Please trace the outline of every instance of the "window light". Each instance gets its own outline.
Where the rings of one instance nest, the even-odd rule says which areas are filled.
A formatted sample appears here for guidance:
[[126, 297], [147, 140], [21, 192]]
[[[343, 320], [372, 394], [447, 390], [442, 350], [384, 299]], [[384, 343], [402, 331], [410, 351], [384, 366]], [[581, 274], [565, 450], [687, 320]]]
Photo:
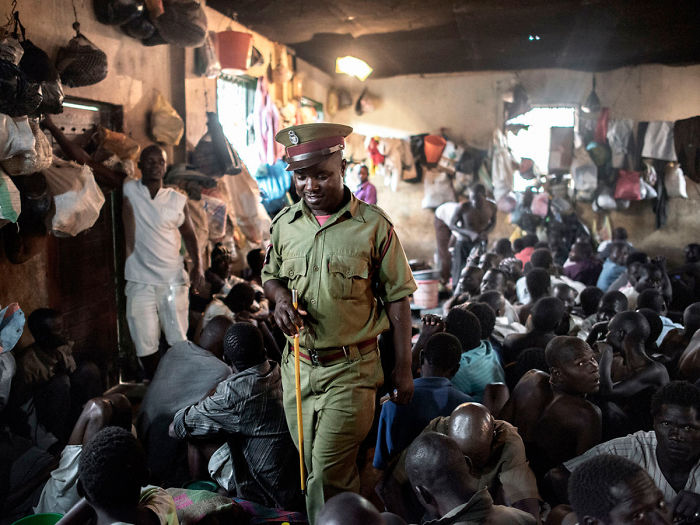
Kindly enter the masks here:
[[357, 78], [361, 81], [365, 81], [368, 76], [373, 72], [373, 69], [364, 61], [358, 58], [351, 56], [345, 56], [336, 58], [336, 73], [343, 73]]

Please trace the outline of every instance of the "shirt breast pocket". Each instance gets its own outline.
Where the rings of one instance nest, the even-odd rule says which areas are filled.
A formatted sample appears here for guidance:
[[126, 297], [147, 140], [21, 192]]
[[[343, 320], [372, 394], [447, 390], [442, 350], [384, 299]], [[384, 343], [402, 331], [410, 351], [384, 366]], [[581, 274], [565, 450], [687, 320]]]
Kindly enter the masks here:
[[283, 260], [280, 266], [279, 275], [280, 278], [288, 280], [289, 286], [291, 288], [299, 288], [296, 286], [300, 279], [306, 275], [307, 267], [307, 262], [305, 257], [297, 257], [293, 258], [290, 258]]
[[368, 261], [362, 258], [350, 256], [342, 256], [330, 255], [328, 260], [329, 278], [329, 291], [331, 296], [336, 299], [356, 299], [362, 297], [368, 286], [369, 268]]

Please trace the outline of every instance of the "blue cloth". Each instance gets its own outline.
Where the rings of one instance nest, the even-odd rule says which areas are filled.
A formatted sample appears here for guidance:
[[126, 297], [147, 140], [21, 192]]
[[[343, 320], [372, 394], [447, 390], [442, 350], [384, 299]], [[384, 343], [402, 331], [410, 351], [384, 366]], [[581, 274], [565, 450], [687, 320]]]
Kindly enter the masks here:
[[493, 348], [490, 342], [486, 340], [482, 340], [480, 346], [462, 353], [460, 361], [460, 366], [458, 371], [452, 379], [452, 384], [460, 391], [472, 396], [476, 401], [481, 402], [483, 397], [484, 390], [487, 384], [498, 382], [505, 382], [505, 375], [498, 354]]
[[292, 172], [286, 170], [287, 163], [279, 159], [274, 165], [264, 164], [260, 166], [255, 174], [255, 178], [262, 195], [262, 203], [268, 213], [272, 215], [278, 212], [288, 204], [286, 195], [291, 186], [292, 180]]
[[456, 407], [463, 403], [473, 401], [471, 397], [459, 391], [451, 384], [450, 380], [444, 377], [428, 377], [414, 379], [414, 394], [411, 402], [406, 405], [398, 405], [392, 401], [383, 403], [378, 425], [378, 433], [373, 464], [375, 468], [385, 469], [392, 457], [402, 452], [420, 433], [432, 419], [441, 416], [449, 416]]
[[626, 270], [625, 266], [617, 264], [609, 260], [605, 260], [603, 267], [597, 281], [596, 286], [604, 292], [607, 292], [611, 284]]
[[668, 332], [675, 328], [683, 329], [683, 325], [674, 322], [670, 319], [664, 316], [659, 315], [662, 322], [662, 329], [661, 333], [656, 341], [657, 346], [660, 346]]

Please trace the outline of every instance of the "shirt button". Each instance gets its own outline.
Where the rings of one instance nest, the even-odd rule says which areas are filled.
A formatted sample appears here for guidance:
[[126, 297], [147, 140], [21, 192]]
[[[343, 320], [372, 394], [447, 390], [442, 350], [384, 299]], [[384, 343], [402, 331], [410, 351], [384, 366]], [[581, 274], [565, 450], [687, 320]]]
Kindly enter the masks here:
[[293, 276], [294, 274], [293, 270], [290, 270], [289, 273], [290, 276]]
[[316, 303], [315, 299], [313, 299], [309, 302], [311, 302], [311, 304], [315, 304]]
[[314, 271], [318, 271], [319, 269], [319, 267], [318, 266], [314, 266]]

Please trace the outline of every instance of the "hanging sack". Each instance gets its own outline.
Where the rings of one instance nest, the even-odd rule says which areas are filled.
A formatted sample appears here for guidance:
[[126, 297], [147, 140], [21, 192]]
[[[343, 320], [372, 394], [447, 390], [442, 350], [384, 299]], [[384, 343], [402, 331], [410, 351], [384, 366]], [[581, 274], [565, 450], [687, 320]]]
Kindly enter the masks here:
[[140, 16], [144, 12], [144, 8], [142, 2], [135, 0], [93, 0], [93, 8], [97, 20], [101, 23], [107, 25], [119, 25], [124, 24], [136, 17]]
[[37, 109], [42, 100], [42, 94], [40, 84], [32, 81], [15, 65], [11, 62], [0, 60], [0, 112], [13, 117], [17, 117], [31, 114]]
[[669, 162], [665, 169], [664, 180], [667, 196], [670, 198], [688, 198], [685, 178], [682, 170], [677, 163]]
[[442, 152], [442, 154], [438, 162], [438, 166], [441, 170], [450, 174], [455, 174], [457, 163], [461, 158], [464, 153], [464, 148], [455, 144], [451, 141], [448, 140]]
[[221, 74], [221, 64], [216, 53], [214, 38], [216, 38], [216, 32], [210, 31], [207, 35], [203, 44], [195, 50], [195, 70], [198, 75], [211, 79], [216, 78]]
[[[615, 210], [618, 208], [618, 204], [615, 199], [615, 198], [611, 189], [606, 187], [601, 190], [599, 194], [594, 203], [599, 209], [606, 210]], [[596, 210], [594, 205], [594, 211], [599, 211]]]
[[21, 200], [20, 193], [10, 177], [0, 169], [0, 227], [10, 222], [16, 223], [21, 211]]
[[548, 213], [549, 207], [549, 195], [544, 191], [534, 195], [532, 203], [531, 208], [532, 213], [542, 218], [546, 217]]
[[614, 198], [617, 199], [636, 201], [641, 199], [640, 172], [624, 170], [619, 170], [615, 187]]
[[17, 37], [8, 36], [0, 40], [0, 60], [4, 60], [18, 66], [21, 60], [24, 51]]
[[598, 184], [597, 169], [596, 165], [594, 164], [585, 148], [581, 147], [575, 149], [573, 160], [571, 166], [571, 171], [577, 199], [584, 201], [592, 201]]
[[161, 93], [158, 93], [151, 115], [151, 130], [153, 137], [157, 142], [168, 145], [178, 145], [184, 133], [184, 122], [177, 112], [163, 96]]
[[121, 25], [120, 29], [127, 35], [138, 40], [144, 40], [153, 36], [156, 31], [155, 27], [146, 14], [142, 12], [142, 14]]
[[491, 176], [492, 177], [494, 198], [498, 201], [502, 196], [513, 190], [514, 170], [514, 160], [511, 152], [507, 144], [507, 140], [504, 134], [499, 129], [495, 129], [493, 136], [493, 154]]
[[653, 199], [659, 197], [655, 189], [655, 188], [645, 181], [643, 177], [640, 180], [640, 191], [641, 199], [646, 200]]
[[70, 87], [78, 87], [92, 85], [101, 81], [107, 76], [108, 70], [107, 56], [80, 32], [80, 25], [77, 21], [72, 25], [77, 34], [69, 41], [68, 45], [59, 49], [56, 62], [56, 66], [59, 72], [62, 83]]
[[92, 171], [88, 166], [62, 160], [57, 157], [53, 157], [52, 165], [42, 172], [46, 178], [49, 190], [53, 197], [55, 205], [55, 213], [51, 219], [50, 232], [57, 237], [73, 236], [93, 226], [97, 220], [105, 200], [104, 196], [95, 181]]
[[29, 124], [34, 140], [34, 145], [32, 149], [23, 151], [8, 159], [2, 161], [2, 167], [8, 174], [13, 176], [28, 175], [43, 170], [50, 166], [52, 157], [51, 147], [47, 138], [41, 130], [38, 123], [35, 119], [29, 119]]
[[455, 196], [451, 181], [447, 174], [434, 168], [425, 170], [423, 179], [424, 187], [424, 196], [421, 204], [422, 208], [430, 209], [434, 209], [446, 202], [455, 200]]
[[203, 44], [207, 35], [207, 21], [205, 12], [199, 2], [183, 0], [163, 0], [163, 13], [158, 17], [151, 13], [151, 18], [160, 35], [167, 43], [182, 47], [197, 47]]
[[0, 114], [0, 160], [8, 159], [24, 151], [29, 151], [34, 150], [35, 144], [35, 139], [27, 116], [13, 118], [4, 114]]
[[101, 148], [116, 155], [122, 160], [136, 160], [140, 152], [140, 145], [132, 138], [122, 133], [111, 130], [102, 126], [98, 127], [98, 140]]

